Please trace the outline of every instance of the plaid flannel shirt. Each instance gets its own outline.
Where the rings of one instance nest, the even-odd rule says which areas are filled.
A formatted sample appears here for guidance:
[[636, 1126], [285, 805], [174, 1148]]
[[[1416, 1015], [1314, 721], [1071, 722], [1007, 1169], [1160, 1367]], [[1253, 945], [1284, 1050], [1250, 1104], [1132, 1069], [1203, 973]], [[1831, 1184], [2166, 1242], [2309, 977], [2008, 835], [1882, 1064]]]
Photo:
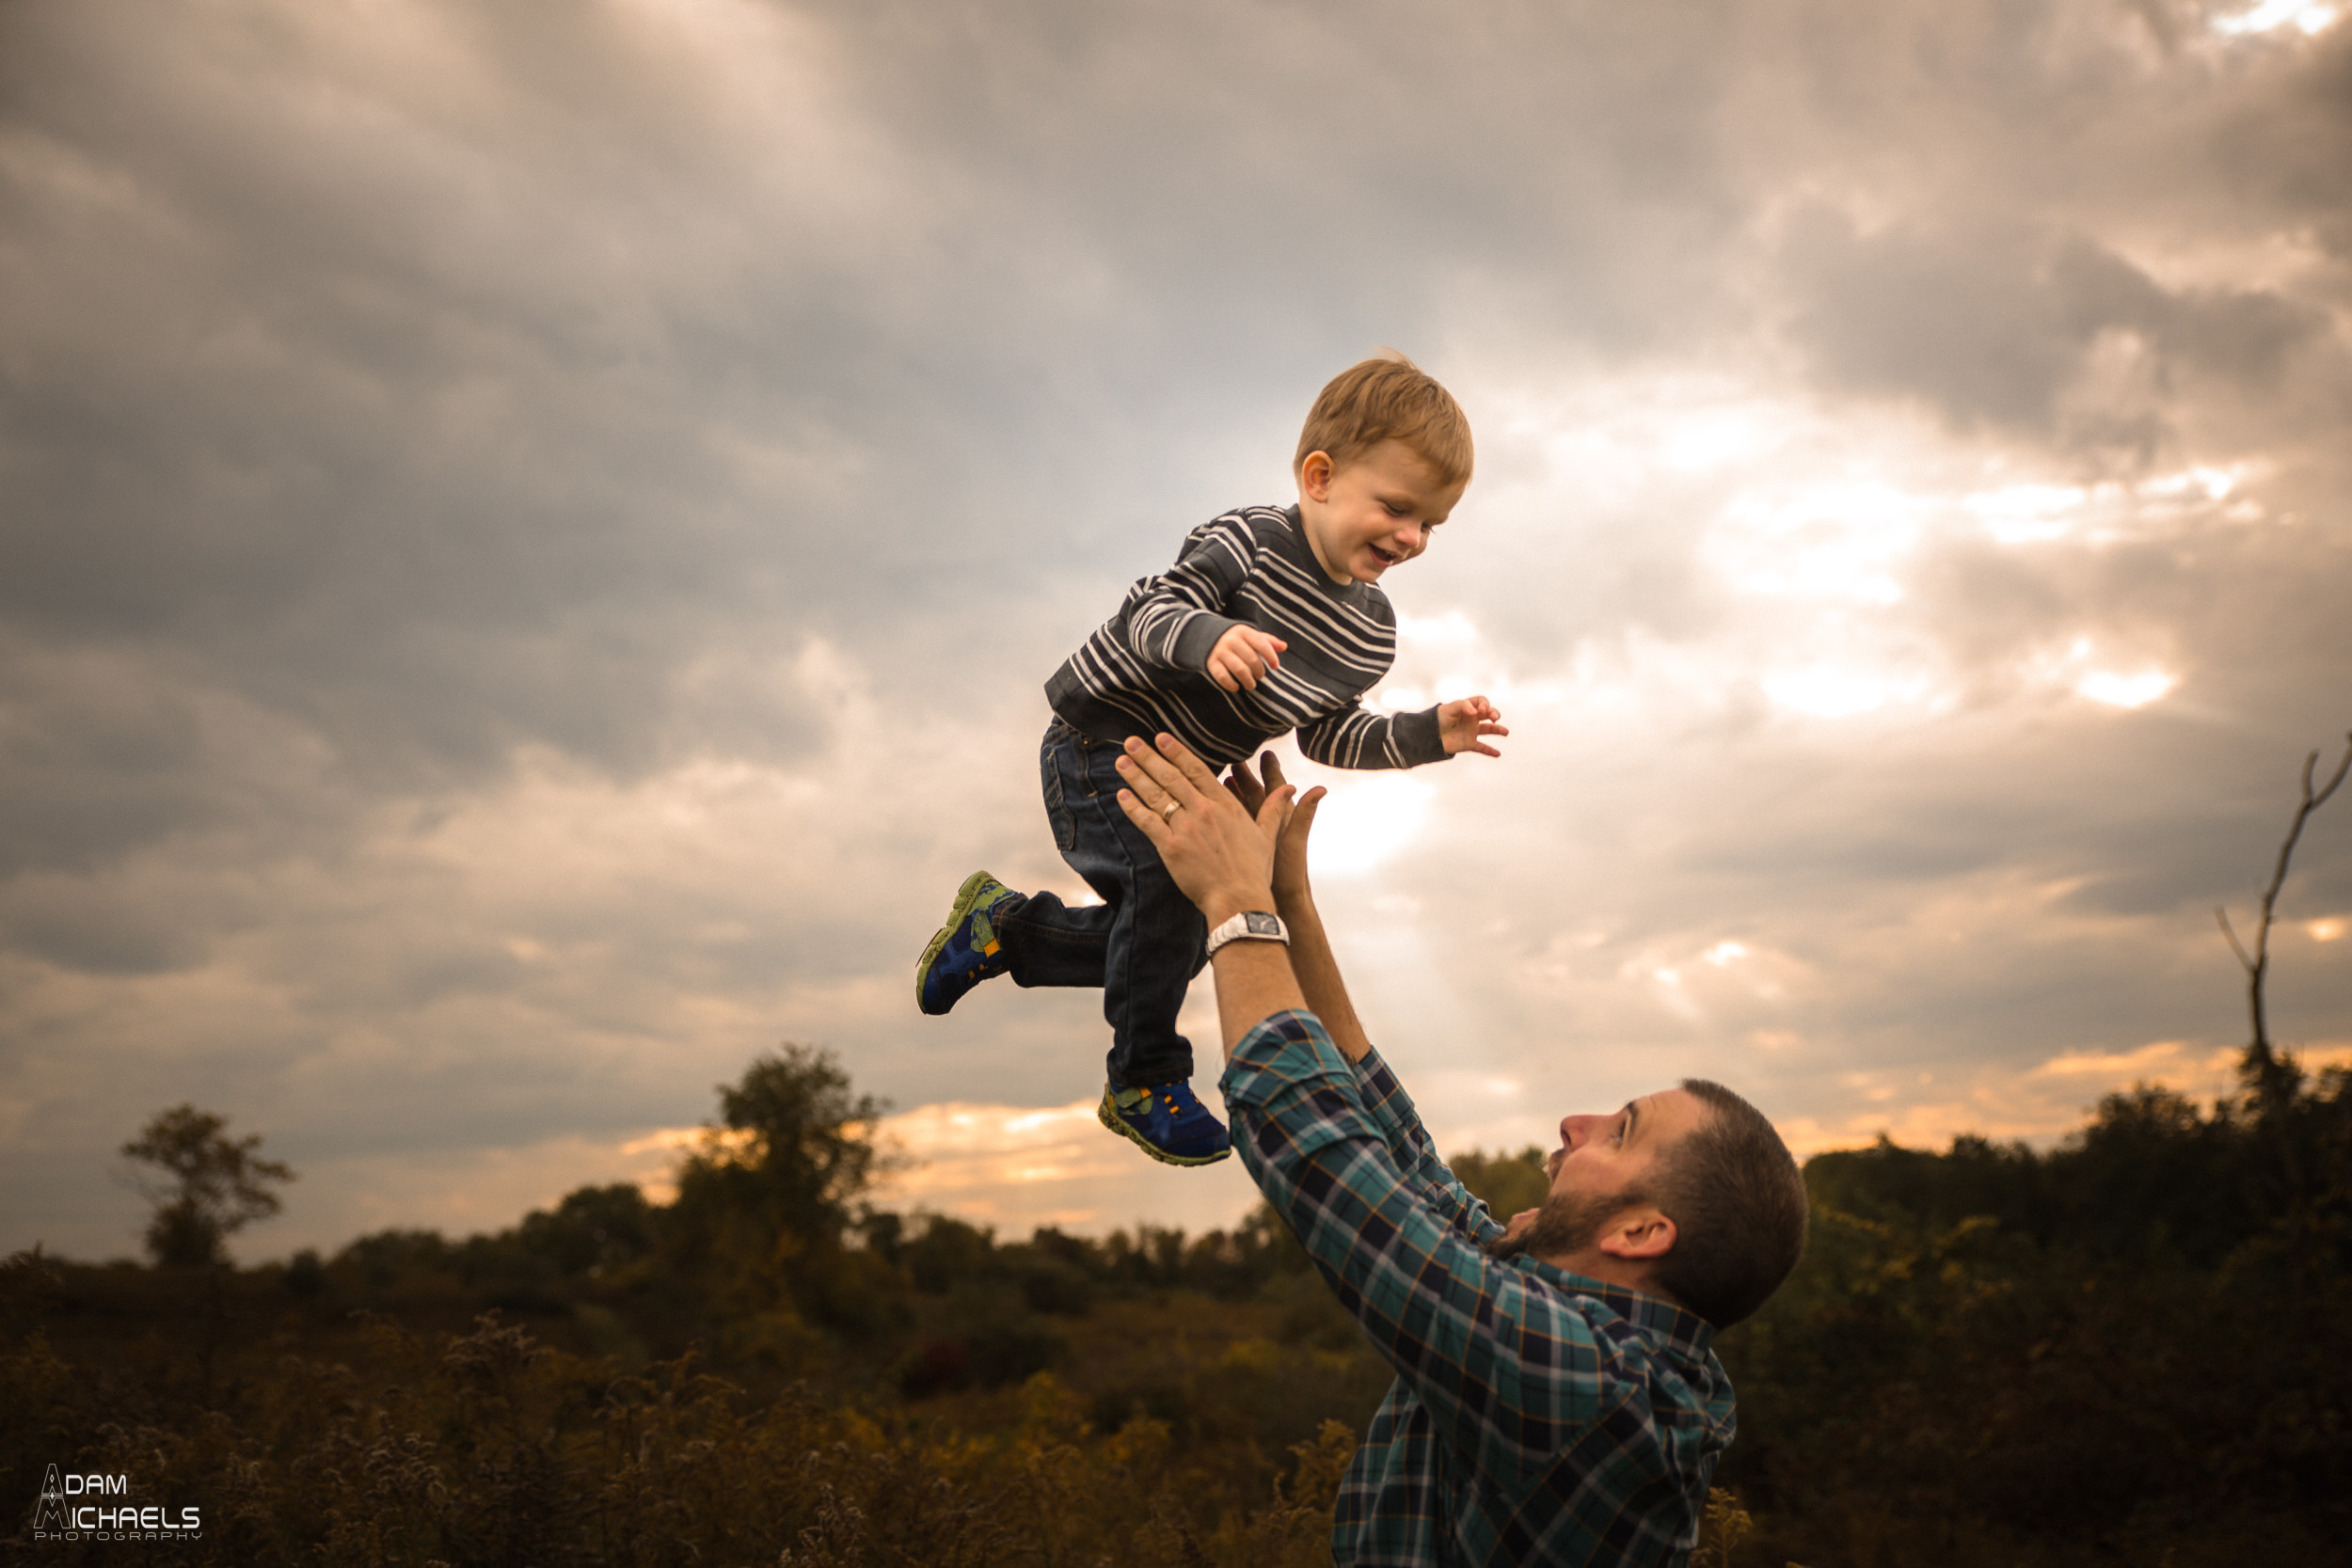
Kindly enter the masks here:
[[1409, 1099], [1375, 1052], [1351, 1068], [1311, 1012], [1287, 1011], [1264, 1019], [1237, 1047], [1221, 1081], [1237, 1148], [1262, 1191], [1397, 1376], [1339, 1492], [1332, 1544], [1337, 1564], [1683, 1563], [1693, 1548], [1714, 1464], [1734, 1434], [1733, 1392], [1703, 1320], [1664, 1301], [1567, 1273], [1528, 1257], [1497, 1263], [1481, 1247], [1503, 1229], [1438, 1159]]

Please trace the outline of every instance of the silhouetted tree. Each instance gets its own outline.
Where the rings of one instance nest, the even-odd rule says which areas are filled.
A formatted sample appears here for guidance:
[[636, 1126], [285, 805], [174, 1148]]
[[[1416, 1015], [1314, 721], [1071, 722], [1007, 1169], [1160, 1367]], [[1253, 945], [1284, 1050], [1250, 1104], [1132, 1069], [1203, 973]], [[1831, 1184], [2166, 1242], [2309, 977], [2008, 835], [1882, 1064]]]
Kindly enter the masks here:
[[2265, 1113], [2277, 1117], [2293, 1101], [2301, 1084], [2301, 1072], [2291, 1057], [2275, 1050], [2267, 1033], [2265, 988], [2269, 958], [2267, 942], [2273, 922], [2276, 902], [2287, 876], [2291, 859], [2308, 818], [2335, 792], [2352, 768], [2352, 736], [2347, 736], [2346, 752], [2324, 786], [2314, 789], [2313, 778], [2320, 752], [2308, 753], [2302, 771], [2300, 802], [2280, 847], [2271, 880], [2264, 892], [2251, 954], [2240, 942], [2224, 907], [2216, 907], [2217, 918], [2231, 947], [2248, 974], [2251, 1038], [2241, 1067], [2242, 1075], [2260, 1097]]
[[739, 1307], [755, 1310], [790, 1298], [823, 1311], [839, 1272], [843, 1236], [854, 1221], [851, 1206], [878, 1174], [881, 1158], [872, 1137], [885, 1104], [870, 1095], [852, 1094], [850, 1079], [829, 1052], [787, 1042], [779, 1053], [756, 1058], [738, 1085], [720, 1085], [721, 1124], [707, 1129], [700, 1146], [677, 1169], [677, 1196], [663, 1229], [681, 1265], [739, 1294]]
[[653, 1249], [656, 1212], [634, 1183], [582, 1187], [564, 1196], [552, 1212], [533, 1212], [518, 1227], [521, 1246], [550, 1260], [564, 1275], [600, 1275], [631, 1263]]
[[2301, 772], [2299, 803], [2280, 848], [2272, 877], [2263, 895], [2250, 955], [2240, 942], [2224, 909], [2216, 909], [2223, 931], [2247, 974], [2251, 1038], [2239, 1063], [2239, 1077], [2267, 1148], [2269, 1174], [2261, 1183], [2272, 1224], [2267, 1234], [2249, 1238], [2249, 1256], [2273, 1250], [2292, 1261], [2295, 1294], [2298, 1306], [2319, 1290], [2325, 1250], [2344, 1244], [2344, 1213], [2352, 1194], [2345, 1191], [2341, 1093], [2306, 1096], [2306, 1072], [2292, 1052], [2275, 1047], [2268, 1034], [2265, 990], [2269, 960], [2268, 941], [2277, 903], [2303, 829], [2313, 813], [2334, 794], [2352, 768], [2352, 736], [2347, 736], [2346, 752], [2324, 785], [2313, 786], [2319, 752], [2309, 752]]
[[157, 1114], [120, 1152], [131, 1160], [157, 1167], [168, 1180], [142, 1176], [137, 1183], [155, 1209], [144, 1240], [158, 1265], [204, 1266], [223, 1261], [225, 1238], [255, 1220], [277, 1214], [283, 1205], [271, 1187], [297, 1179], [286, 1164], [259, 1157], [260, 1133], [232, 1140], [225, 1135], [228, 1118], [183, 1103]]

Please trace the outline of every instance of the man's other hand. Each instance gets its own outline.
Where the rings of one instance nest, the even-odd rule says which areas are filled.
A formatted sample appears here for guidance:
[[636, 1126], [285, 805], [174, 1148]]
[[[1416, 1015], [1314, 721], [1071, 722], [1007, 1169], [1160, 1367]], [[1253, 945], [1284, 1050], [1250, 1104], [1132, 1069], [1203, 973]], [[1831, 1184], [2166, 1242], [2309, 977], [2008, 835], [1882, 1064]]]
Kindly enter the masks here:
[[1291, 811], [1295, 789], [1285, 784], [1262, 794], [1254, 813], [1218, 784], [1214, 772], [1171, 735], [1158, 735], [1155, 748], [1131, 736], [1116, 765], [1127, 784], [1116, 798], [1133, 823], [1151, 840], [1178, 886], [1196, 903], [1213, 927], [1237, 912], [1272, 910], [1272, 879], [1276, 845]]
[[[1283, 825], [1276, 847], [1271, 886], [1280, 908], [1309, 893], [1308, 843], [1317, 810], [1327, 791], [1318, 784], [1297, 798]], [[1254, 819], [1271, 793], [1293, 787], [1285, 783], [1277, 754], [1269, 751], [1261, 754], [1258, 772], [1253, 775], [1247, 762], [1234, 764], [1226, 781], [1226, 788]]]

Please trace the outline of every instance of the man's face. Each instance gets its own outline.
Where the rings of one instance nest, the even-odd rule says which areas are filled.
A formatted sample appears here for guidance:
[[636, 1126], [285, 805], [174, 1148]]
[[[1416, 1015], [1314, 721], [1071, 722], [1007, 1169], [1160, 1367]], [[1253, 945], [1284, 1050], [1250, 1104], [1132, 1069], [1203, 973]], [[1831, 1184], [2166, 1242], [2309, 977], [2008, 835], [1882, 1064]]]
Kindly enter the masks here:
[[1336, 581], [1375, 582], [1388, 568], [1414, 558], [1428, 546], [1432, 531], [1449, 515], [1466, 488], [1464, 483], [1443, 484], [1436, 468], [1410, 445], [1389, 439], [1334, 470], [1327, 454], [1311, 451], [1300, 466], [1301, 517], [1310, 544], [1327, 574]]
[[1547, 1204], [1512, 1216], [1499, 1248], [1503, 1257], [1526, 1250], [1547, 1257], [1583, 1251], [1599, 1243], [1610, 1222], [1639, 1199], [1629, 1196], [1653, 1189], [1660, 1162], [1684, 1134], [1702, 1124], [1708, 1114], [1705, 1104], [1686, 1090], [1676, 1088], [1643, 1096], [1610, 1114], [1567, 1116], [1560, 1123], [1561, 1144], [1546, 1161], [1550, 1180]]

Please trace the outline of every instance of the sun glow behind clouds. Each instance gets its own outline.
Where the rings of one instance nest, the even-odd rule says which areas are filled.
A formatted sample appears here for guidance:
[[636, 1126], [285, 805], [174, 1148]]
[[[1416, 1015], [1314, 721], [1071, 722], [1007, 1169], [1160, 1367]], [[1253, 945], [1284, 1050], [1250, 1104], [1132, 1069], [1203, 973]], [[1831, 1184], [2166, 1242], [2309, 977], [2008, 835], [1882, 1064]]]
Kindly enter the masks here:
[[1404, 773], [1359, 774], [1348, 779], [1345, 788], [1327, 796], [1318, 809], [1313, 830], [1313, 847], [1317, 875], [1359, 875], [1375, 869], [1418, 837], [1427, 819], [1434, 792], [1434, 784]]
[[[1902, 712], [1941, 715], [1996, 691], [2068, 698], [2110, 709], [2140, 709], [2173, 694], [2183, 679], [2169, 649], [2098, 628], [2098, 647], [2072, 632], [2050, 652], [2009, 651], [2007, 670], [1982, 666], [1983, 652], [1950, 640], [1952, 564], [1992, 547], [2029, 554], [2017, 570], [2043, 572], [2063, 553], [2166, 540], [2217, 524], [2258, 525], [2270, 515], [2246, 484], [2264, 468], [2259, 459], [2192, 464], [2137, 480], [2075, 483], [1902, 416], [1855, 417], [1721, 381], [1638, 377], [1612, 384], [1607, 397], [1483, 388], [1482, 396], [1512, 411], [1501, 437], [1508, 477], [1486, 500], [1528, 539], [1557, 540], [1564, 485], [1592, 499], [1597, 528], [1656, 530], [1661, 548], [1683, 547], [1706, 584], [1708, 613], [1668, 631], [1637, 616], [1618, 639], [1587, 642], [1566, 672], [1520, 671], [1527, 690], [1560, 673], [1583, 701], [1620, 697], [1651, 708], [1718, 707], [1759, 692], [1777, 710], [1828, 721]], [[1439, 690], [1438, 673], [1493, 668], [1473, 626], [1456, 614], [1401, 625], [1399, 665], [1381, 705], [1413, 708], [1469, 686]], [[1678, 497], [1679, 512], [1616, 514], [1615, 499], [1663, 492]], [[1507, 570], [1549, 570], [1550, 558], [1530, 549]]]
[[1089, 1099], [1052, 1107], [1031, 1108], [949, 1102], [926, 1105], [884, 1120], [882, 1132], [921, 1163], [892, 1180], [894, 1191], [914, 1199], [939, 1192], [1100, 1176], [1114, 1170], [1120, 1147], [1103, 1137], [1095, 1117], [1096, 1102]]
[[2079, 695], [2106, 705], [2128, 709], [2141, 707], [2166, 695], [2177, 684], [2174, 677], [2160, 671], [2151, 671], [2130, 675], [2103, 671], [2087, 673], [2074, 689]]
[[1257, 1199], [1256, 1190], [1237, 1160], [1185, 1174], [1183, 1182], [1166, 1182], [1168, 1171], [1099, 1125], [1093, 1098], [1043, 1108], [966, 1102], [932, 1103], [884, 1118], [878, 1131], [882, 1146], [900, 1160], [879, 1182], [873, 1199], [882, 1207], [942, 1212], [999, 1228], [1009, 1240], [1041, 1224], [1079, 1228], [1098, 1234], [1140, 1217], [1194, 1230], [1234, 1224]]
[[1740, 590], [1754, 594], [1886, 606], [1904, 597], [1896, 568], [1917, 548], [1930, 501], [1880, 482], [1821, 484], [1778, 501], [1744, 496], [1732, 503], [1713, 542], [1713, 562]]
[[1851, 666], [1824, 665], [1766, 676], [1762, 684], [1767, 694], [1780, 705], [1819, 718], [1844, 718], [1877, 710], [1895, 703], [1915, 700], [1925, 694], [1929, 685], [1923, 677], [1893, 677], [1882, 672]]
[[2270, 32], [2291, 24], [2308, 37], [2318, 34], [2338, 19], [2339, 11], [2331, 6], [2307, 4], [2305, 0], [2263, 0], [2262, 4], [2233, 15], [2214, 18], [2210, 24], [2216, 32], [2228, 36], [2242, 36]]
[[2042, 542], [2062, 538], [2075, 530], [2077, 515], [2090, 495], [2084, 487], [2045, 484], [2018, 484], [1971, 496], [1964, 504], [1982, 521], [1986, 531], [1997, 544], [2011, 545]]
[[2120, 659], [2116, 650], [2098, 651], [2090, 636], [2076, 636], [2063, 652], [2043, 652], [2027, 662], [2022, 673], [2028, 684], [2045, 689], [2064, 689], [2082, 699], [2116, 708], [2137, 709], [2172, 693], [2181, 678], [2142, 655], [2136, 657], [2126, 653]]

